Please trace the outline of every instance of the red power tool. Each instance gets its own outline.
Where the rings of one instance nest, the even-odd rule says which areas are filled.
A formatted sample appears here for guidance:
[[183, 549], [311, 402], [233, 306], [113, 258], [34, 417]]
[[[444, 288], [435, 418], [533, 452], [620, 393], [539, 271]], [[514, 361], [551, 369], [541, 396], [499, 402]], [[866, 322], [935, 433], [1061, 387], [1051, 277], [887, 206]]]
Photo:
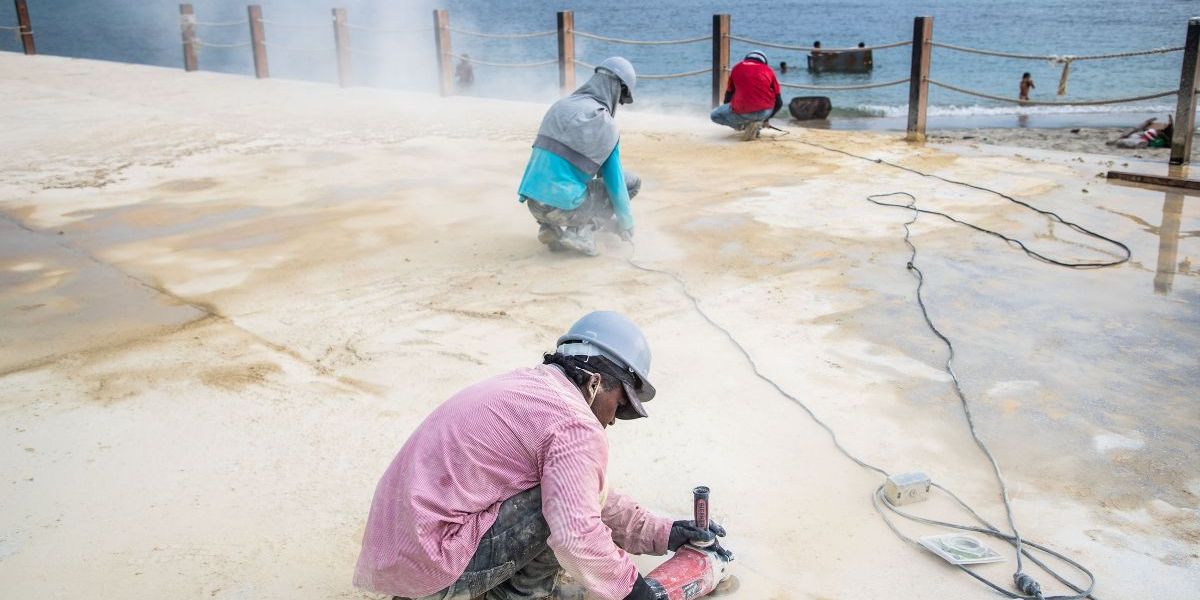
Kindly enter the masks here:
[[[682, 545], [670, 559], [660, 565], [647, 575], [648, 582], [661, 600], [690, 600], [711, 594], [732, 592], [737, 586], [736, 578], [732, 576], [730, 567], [734, 556], [715, 541], [703, 547], [690, 544]], [[694, 520], [698, 528], [707, 530], [709, 525], [709, 488], [702, 486], [694, 489]]]

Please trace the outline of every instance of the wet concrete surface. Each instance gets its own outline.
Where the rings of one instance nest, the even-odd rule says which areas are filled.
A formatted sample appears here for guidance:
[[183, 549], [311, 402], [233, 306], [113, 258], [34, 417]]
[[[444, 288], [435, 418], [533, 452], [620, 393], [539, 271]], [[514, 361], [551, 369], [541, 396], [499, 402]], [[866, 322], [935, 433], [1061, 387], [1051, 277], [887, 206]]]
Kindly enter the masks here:
[[[593, 260], [548, 252], [535, 241], [536, 228], [513, 195], [542, 106], [477, 104], [432, 116], [425, 97], [402, 101], [368, 92], [101, 65], [99, 139], [51, 136], [22, 125], [25, 113], [76, 106], [74, 75], [62, 75], [55, 108], [20, 90], [0, 118], [47, 161], [0, 156], [0, 273], [0, 458], [13, 475], [0, 488], [0, 580], [26, 596], [110, 590], [125, 596], [365, 598], [348, 584], [373, 483], [408, 432], [445, 396], [476, 380], [534, 361], [582, 311], [604, 308], [634, 314], [654, 344], [657, 397], [649, 421], [611, 429], [611, 479], [658, 513], [685, 515], [694, 483], [713, 484], [742, 563], [745, 598], [885, 597], [905, 588], [914, 598], [985, 597], [981, 586], [893, 538], [867, 501], [879, 478], [850, 464], [801, 410], [754, 378], [743, 356], [696, 314], [672, 281], [628, 266], [629, 246], [603, 238], [604, 255]], [[1186, 599], [1200, 582], [1200, 470], [1193, 459], [1200, 447], [1199, 208], [1195, 197], [1111, 185], [1094, 176], [1110, 158], [1007, 150], [910, 146], [885, 135], [812, 132], [743, 144], [704, 124], [623, 113], [623, 154], [647, 182], [635, 203], [637, 261], [678, 273], [712, 316], [736, 334], [765, 371], [822, 415], [854, 453], [894, 471], [921, 469], [960, 492], [995, 522], [1003, 519], [994, 480], [972, 442], [942, 366], [946, 352], [921, 321], [902, 237], [906, 211], [867, 204], [865, 195], [905, 189], [926, 206], [1012, 235], [1057, 258], [1096, 260], [1112, 249], [998, 198], [800, 144], [808, 139], [1000, 189], [1130, 245], [1130, 264], [1099, 270], [1069, 270], [1035, 261], [1005, 243], [925, 215], [912, 227], [931, 316], [958, 349], [958, 369], [981, 432], [1006, 470], [1022, 532], [1082, 559], [1100, 575], [1099, 596]], [[28, 574], [48, 566], [72, 574], [53, 585]], [[914, 509], [939, 518], [958, 514], [933, 501]], [[195, 114], [173, 121], [182, 89]], [[131, 130], [126, 121], [147, 110], [158, 116]], [[985, 571], [1004, 581], [1011, 563]]]

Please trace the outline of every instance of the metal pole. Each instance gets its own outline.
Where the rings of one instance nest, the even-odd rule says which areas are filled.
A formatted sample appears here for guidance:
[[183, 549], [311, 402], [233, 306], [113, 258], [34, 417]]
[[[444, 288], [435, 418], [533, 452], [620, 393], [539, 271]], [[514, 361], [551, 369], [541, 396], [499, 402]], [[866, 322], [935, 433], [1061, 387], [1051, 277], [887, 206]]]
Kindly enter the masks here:
[[36, 50], [31, 23], [26, 0], [15, 0], [15, 5], [19, 28], [19, 33], [25, 55], [36, 55]]
[[251, 42], [256, 78], [269, 78], [269, 73], [265, 41], [265, 34], [262, 16], [262, 10], [260, 5], [248, 5], [248, 17], [250, 29]]
[[352, 85], [352, 58], [349, 51], [350, 45], [347, 23], [347, 14], [345, 8], [332, 8], [339, 83], [343, 88]]
[[435, 31], [435, 40], [437, 51], [437, 61], [439, 72], [440, 93], [443, 97], [453, 95], [454, 91], [451, 46], [448, 11], [439, 9], [433, 11]]
[[1189, 20], [1183, 57], [1171, 147], [1170, 164], [1178, 165], [1190, 163], [1192, 139], [1195, 128], [1196, 104], [1196, 87], [1197, 75], [1200, 63], [1200, 18], [1194, 17]]
[[573, 11], [559, 11], [557, 15], [557, 29], [560, 91], [563, 96], [572, 92], [575, 87], [575, 51], [574, 34]]
[[184, 4], [180, 4], [180, 22], [182, 38], [184, 62], [185, 70], [190, 72], [198, 70], [198, 65], [196, 41], [196, 21], [192, 4], [188, 3]]
[[713, 14], [712, 62], [712, 108], [722, 105], [727, 84], [727, 73], [729, 69], [729, 40], [731, 19], [729, 14]]
[[928, 94], [928, 80], [931, 52], [930, 44], [932, 31], [933, 17], [915, 17], [912, 49], [909, 102], [908, 100], [907, 142], [925, 142], [926, 117]]

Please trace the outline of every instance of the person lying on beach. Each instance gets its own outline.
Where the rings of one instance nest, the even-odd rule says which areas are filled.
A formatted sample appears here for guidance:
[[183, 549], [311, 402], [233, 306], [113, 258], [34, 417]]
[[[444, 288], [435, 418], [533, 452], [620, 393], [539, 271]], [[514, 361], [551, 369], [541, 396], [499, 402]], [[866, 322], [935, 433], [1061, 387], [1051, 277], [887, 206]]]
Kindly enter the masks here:
[[640, 574], [629, 554], [663, 555], [688, 543], [713, 544], [726, 531], [713, 521], [703, 530], [691, 520], [674, 520], [651, 513], [630, 498], [610, 488], [606, 472], [609, 450], [605, 429], [617, 421], [643, 418], [655, 391], [648, 379], [652, 354], [639, 327], [620, 313], [600, 311], [584, 315], [557, 342], [556, 350], [543, 356], [543, 365], [513, 370], [464, 389], [438, 406], [410, 435], [376, 486], [354, 577], [355, 587], [405, 600], [505, 600], [576, 597], [559, 588], [560, 574], [564, 569], [585, 587], [589, 598], [600, 600], [653, 600], [661, 597], [661, 583]]
[[1029, 72], [1024, 72], [1020, 82], [1019, 95], [1019, 100], [1025, 101], [1029, 101], [1029, 91], [1036, 88], [1036, 87]]
[[610, 57], [596, 67], [593, 76], [572, 94], [554, 103], [545, 115], [533, 144], [533, 149], [518, 189], [520, 203], [524, 202], [539, 225], [538, 240], [554, 251], [572, 250], [590, 256], [598, 255], [594, 235], [596, 231], [612, 231], [627, 241], [632, 239], [634, 223], [630, 202], [640, 189], [640, 177], [623, 169], [620, 157], [619, 132], [614, 117], [618, 105], [632, 103], [637, 78], [632, 63], [621, 57]]
[[747, 54], [743, 61], [734, 66], [729, 75], [723, 104], [714, 109], [710, 114], [710, 118], [714, 123], [727, 126], [744, 133], [743, 139], [751, 140], [757, 137], [764, 123], [774, 116], [783, 105], [779, 83], [763, 52], [754, 51]]

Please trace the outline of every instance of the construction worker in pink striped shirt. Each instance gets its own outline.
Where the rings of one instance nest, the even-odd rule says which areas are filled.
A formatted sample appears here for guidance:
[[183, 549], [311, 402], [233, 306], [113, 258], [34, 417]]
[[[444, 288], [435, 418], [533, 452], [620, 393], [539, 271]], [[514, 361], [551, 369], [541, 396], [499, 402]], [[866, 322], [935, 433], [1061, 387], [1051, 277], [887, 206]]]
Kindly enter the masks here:
[[412, 433], [383, 475], [375, 491], [354, 579], [356, 587], [402, 599], [437, 600], [500, 600], [568, 597], [557, 585], [564, 569], [586, 588], [589, 597], [604, 600], [654, 600], [659, 584], [640, 575], [628, 554], [665, 554], [689, 542], [706, 543], [726, 533], [714, 522], [704, 531], [688, 520], [675, 521], [655, 515], [609, 487], [606, 472], [608, 445], [604, 429], [619, 420], [647, 417], [644, 406], [656, 393], [649, 381], [650, 351], [643, 334], [632, 321], [615, 312], [592, 312], [574, 324], [540, 366], [515, 370], [461, 390], [434, 410]]

